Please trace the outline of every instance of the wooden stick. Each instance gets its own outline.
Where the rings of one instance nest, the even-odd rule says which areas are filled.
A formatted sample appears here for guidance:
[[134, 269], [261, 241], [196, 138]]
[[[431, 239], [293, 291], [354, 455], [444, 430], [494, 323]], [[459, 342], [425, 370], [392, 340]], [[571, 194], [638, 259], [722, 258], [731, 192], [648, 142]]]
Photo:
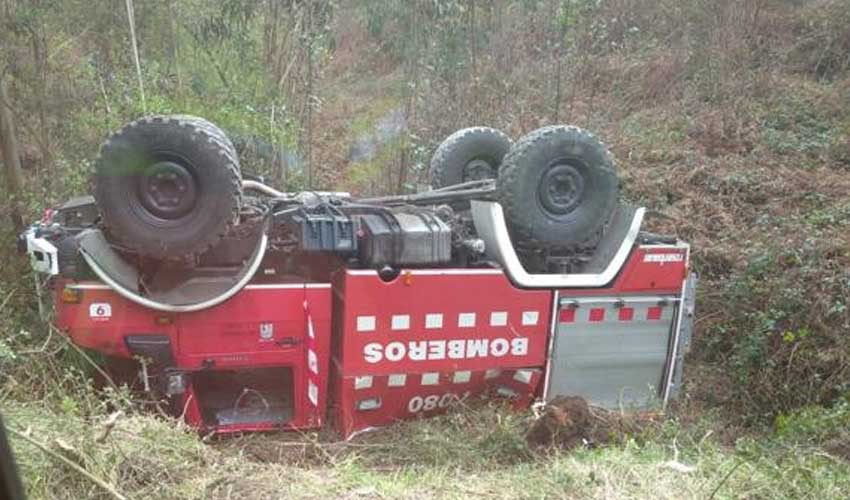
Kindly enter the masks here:
[[14, 287], [7, 295], [5, 299], [0, 304], [0, 311], [2, 311], [5, 307], [16, 291]]
[[[49, 328], [56, 329], [62, 339], [88, 362], [96, 371], [102, 375], [115, 392], [116, 396], [121, 396], [121, 391], [109, 374], [101, 367], [82, 349], [73, 342], [65, 335], [54, 326], [52, 324], [48, 324]], [[121, 397], [127, 404], [132, 406], [132, 401], [125, 397]]]

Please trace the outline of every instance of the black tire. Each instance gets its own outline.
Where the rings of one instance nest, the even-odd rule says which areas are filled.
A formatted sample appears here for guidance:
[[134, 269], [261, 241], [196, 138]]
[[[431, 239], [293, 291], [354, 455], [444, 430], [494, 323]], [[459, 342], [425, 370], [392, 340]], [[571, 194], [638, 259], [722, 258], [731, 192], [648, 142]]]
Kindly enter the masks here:
[[498, 130], [486, 127], [472, 127], [459, 130], [443, 141], [433, 155], [431, 162], [431, 186], [436, 189], [470, 181], [497, 177], [502, 160], [511, 148], [512, 142], [510, 138]]
[[218, 127], [200, 118], [181, 115], [148, 117], [131, 123], [111, 136], [103, 145], [95, 166], [95, 197], [110, 241], [142, 255], [162, 259], [185, 258], [202, 253], [218, 242], [237, 219], [241, 201], [241, 175], [236, 153], [230, 141]]
[[235, 162], [238, 157], [237, 151], [231, 140], [224, 131], [210, 122], [202, 118], [190, 115], [168, 115], [168, 118], [179, 120], [186, 122], [203, 129], [220, 142], [223, 147], [234, 157]]
[[582, 253], [597, 243], [618, 202], [618, 182], [612, 157], [608, 150], [593, 134], [574, 126], [550, 126], [533, 131], [519, 140], [504, 159], [497, 182], [497, 199], [503, 206], [507, 224], [515, 245], [521, 249], [535, 251], [553, 249], [570, 252]]

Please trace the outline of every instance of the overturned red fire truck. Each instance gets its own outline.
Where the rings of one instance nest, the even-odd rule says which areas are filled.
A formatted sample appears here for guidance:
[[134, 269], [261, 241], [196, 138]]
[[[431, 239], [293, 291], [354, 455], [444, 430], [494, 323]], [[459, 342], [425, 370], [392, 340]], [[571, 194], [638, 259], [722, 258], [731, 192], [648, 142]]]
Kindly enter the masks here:
[[592, 134], [572, 126], [544, 127], [514, 142], [499, 131], [483, 127], [464, 129], [447, 138], [432, 157], [432, 190], [416, 194], [355, 199], [346, 193], [319, 192], [283, 193], [240, 171], [236, 149], [220, 128], [198, 117], [152, 116], [129, 124], [105, 141], [96, 163], [94, 196], [79, 197], [48, 211], [18, 239], [37, 271], [48, 274], [57, 325], [76, 344], [103, 354], [108, 367], [131, 363], [143, 387], [165, 402], [173, 414], [205, 432], [225, 433], [263, 430], [319, 428], [330, 422], [344, 435], [443, 411], [455, 402], [481, 396], [506, 398], [519, 408], [562, 395], [579, 395], [598, 405], [619, 408], [662, 407], [679, 393], [684, 355], [691, 338], [696, 278], [688, 269], [689, 247], [682, 240], [642, 231], [645, 210], [621, 203], [612, 156]]

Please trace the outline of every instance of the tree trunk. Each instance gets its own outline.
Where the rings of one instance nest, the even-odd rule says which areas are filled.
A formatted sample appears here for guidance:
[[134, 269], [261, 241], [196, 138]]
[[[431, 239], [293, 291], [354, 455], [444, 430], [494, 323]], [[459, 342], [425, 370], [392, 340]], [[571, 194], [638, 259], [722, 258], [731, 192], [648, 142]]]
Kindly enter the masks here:
[[177, 96], [182, 98], [183, 90], [183, 84], [180, 57], [179, 37], [177, 25], [177, 10], [175, 4], [175, 0], [169, 0], [168, 8], [169, 12], [169, 24], [172, 47], [172, 57], [175, 69], [176, 83], [176, 92]]
[[477, 39], [475, 14], [476, 10], [476, 5], [475, 0], [469, 0], [469, 41], [471, 49], [471, 54], [473, 89], [473, 98], [472, 100], [473, 112], [477, 115], [479, 111], [479, 94], [478, 61]]
[[53, 163], [50, 142], [50, 131], [47, 117], [48, 97], [48, 81], [50, 74], [48, 63], [48, 49], [43, 16], [40, 16], [38, 32], [33, 31], [33, 50], [34, 60], [37, 66], [38, 78], [36, 85], [38, 99], [37, 110], [39, 122], [39, 145], [42, 157], [41, 163], [44, 168], [40, 169], [41, 173], [45, 175], [44, 186], [50, 191], [53, 174]]
[[313, 182], [315, 174], [312, 158], [313, 126], [312, 120], [313, 110], [314, 64], [313, 58], [314, 28], [313, 23], [314, 5], [312, 0], [306, 3], [307, 15], [307, 21], [305, 25], [307, 74], [306, 77], [305, 100], [305, 128], [306, 136], [304, 140], [304, 152], [306, 176], [306, 186], [308, 190], [314, 188]]
[[571, 6], [569, 2], [564, 2], [563, 5], [564, 12], [558, 17], [560, 26], [556, 52], [556, 90], [555, 95], [553, 123], [558, 123], [560, 119], [560, 111], [562, 95], [562, 71], [564, 44], [567, 33], [567, 24], [571, 16], [570, 10]]
[[23, 190], [21, 167], [13, 115], [11, 111], [11, 104], [7, 93], [5, 80], [0, 74], [0, 143], [2, 143], [3, 162], [5, 166], [5, 174], [11, 211], [11, 222], [16, 232], [20, 232], [23, 228], [23, 220], [20, 205], [20, 198]]
[[133, 61], [135, 66], [138, 83], [140, 99], [141, 100], [143, 112], [147, 113], [145, 93], [139, 55], [138, 46], [135, 29], [135, 24], [133, 0], [126, 0], [126, 9], [130, 33], [130, 37]]

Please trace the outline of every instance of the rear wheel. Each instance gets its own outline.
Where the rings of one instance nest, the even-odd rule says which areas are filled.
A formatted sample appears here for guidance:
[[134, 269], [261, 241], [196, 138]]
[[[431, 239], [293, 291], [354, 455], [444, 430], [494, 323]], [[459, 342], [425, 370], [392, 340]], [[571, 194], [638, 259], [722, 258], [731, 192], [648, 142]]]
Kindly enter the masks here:
[[472, 127], [459, 130], [443, 141], [434, 154], [431, 161], [431, 183], [433, 188], [437, 189], [465, 182], [496, 178], [503, 158], [509, 151], [512, 143], [509, 137], [496, 129], [485, 127]]
[[[577, 254], [585, 252], [597, 243], [616, 206], [618, 199], [618, 182], [612, 157], [606, 148], [593, 134], [573, 126], [551, 126], [534, 131], [520, 139], [504, 159], [497, 182], [497, 197], [504, 209], [506, 219], [512, 238], [519, 249], [540, 255], [552, 250], [562, 254]], [[538, 264], [531, 267], [542, 267]]]
[[95, 198], [111, 241], [143, 255], [158, 258], [182, 258], [202, 253], [220, 240], [237, 218], [241, 200], [241, 177], [235, 150], [223, 132], [214, 125], [200, 118], [179, 115], [149, 117], [131, 123], [111, 136], [103, 146], [95, 167]]

